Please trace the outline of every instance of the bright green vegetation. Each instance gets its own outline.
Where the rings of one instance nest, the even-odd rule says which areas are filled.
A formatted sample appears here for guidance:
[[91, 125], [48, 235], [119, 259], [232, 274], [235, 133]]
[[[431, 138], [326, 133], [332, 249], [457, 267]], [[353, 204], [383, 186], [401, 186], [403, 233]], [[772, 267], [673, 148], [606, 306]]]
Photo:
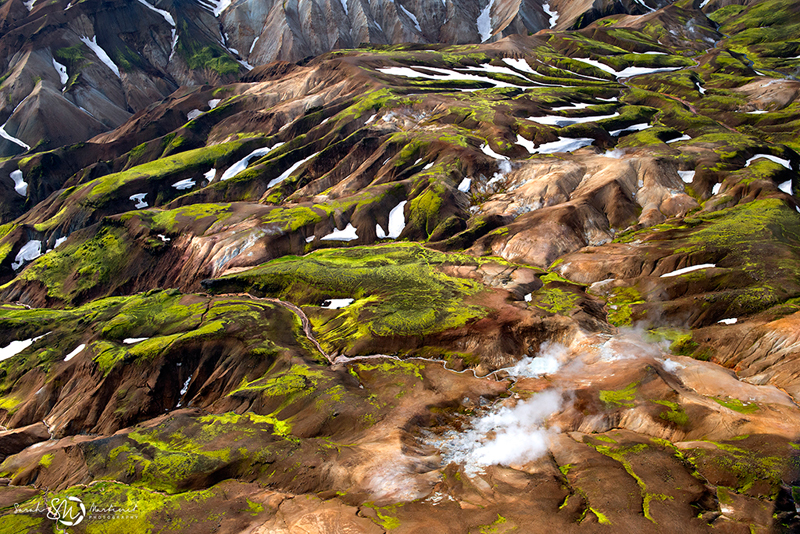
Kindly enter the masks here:
[[537, 300], [536, 307], [544, 310], [550, 313], [566, 315], [575, 307], [576, 302], [580, 299], [580, 295], [574, 292], [565, 290], [560, 288], [550, 288], [546, 287], [537, 291]]
[[760, 409], [756, 403], [750, 403], [746, 404], [738, 399], [723, 399], [712, 397], [712, 399], [721, 405], [731, 410], [744, 414], [754, 413]]
[[87, 191], [87, 201], [98, 203], [102, 201], [125, 184], [137, 179], [145, 179], [149, 181], [158, 181], [167, 179], [181, 172], [193, 171], [204, 172], [215, 165], [220, 158], [230, 158], [245, 145], [244, 139], [173, 154], [163, 158], [137, 166], [122, 172], [108, 175], [94, 180], [82, 186], [79, 191]]
[[670, 409], [661, 413], [658, 417], [671, 422], [679, 426], [683, 426], [687, 425], [689, 421], [688, 416], [680, 404], [674, 402], [663, 400], [653, 400], [654, 403], [665, 406]]
[[599, 394], [600, 400], [605, 403], [607, 407], [611, 408], [626, 407], [633, 407], [635, 396], [640, 382], [635, 382], [622, 389], [618, 390], [601, 390]]
[[427, 249], [417, 244], [393, 244], [385, 246], [319, 250], [304, 257], [286, 256], [250, 270], [220, 279], [211, 287], [216, 291], [241, 290], [280, 297], [295, 303], [318, 306], [324, 300], [330, 298], [352, 298], [356, 301], [346, 308], [332, 312], [313, 310], [312, 320], [319, 339], [327, 347], [351, 347], [363, 336], [418, 335], [456, 328], [487, 313], [483, 308], [465, 303], [465, 299], [478, 293], [484, 288], [476, 282], [444, 275], [438, 266], [472, 264], [478, 261], [466, 255], [446, 254]]
[[109, 284], [117, 279], [130, 260], [130, 243], [124, 228], [106, 227], [86, 241], [69, 244], [40, 257], [25, 271], [20, 275], [19, 279], [31, 282], [40, 282], [46, 286], [49, 297], [70, 303], [80, 300], [97, 287]]
[[616, 287], [611, 292], [608, 298], [607, 307], [608, 322], [617, 327], [632, 325], [634, 315], [633, 306], [646, 302], [635, 287]]

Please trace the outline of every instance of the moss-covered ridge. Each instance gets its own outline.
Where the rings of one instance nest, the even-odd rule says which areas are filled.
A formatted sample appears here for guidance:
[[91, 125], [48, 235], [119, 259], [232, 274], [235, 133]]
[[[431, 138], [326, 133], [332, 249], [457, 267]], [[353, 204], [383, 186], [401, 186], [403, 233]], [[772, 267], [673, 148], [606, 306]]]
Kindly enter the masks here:
[[[411, 243], [346, 249], [319, 250], [304, 257], [285, 257], [237, 274], [203, 282], [213, 292], [245, 291], [258, 295], [276, 296], [308, 307], [320, 340], [325, 345], [339, 349], [350, 348], [364, 336], [418, 336], [459, 327], [487, 313], [486, 309], [464, 302], [485, 289], [477, 282], [445, 275], [438, 268], [445, 265], [476, 265], [476, 260], [466, 255], [444, 254]], [[354, 302], [342, 311], [325, 312], [317, 307], [329, 298], [352, 298]]]

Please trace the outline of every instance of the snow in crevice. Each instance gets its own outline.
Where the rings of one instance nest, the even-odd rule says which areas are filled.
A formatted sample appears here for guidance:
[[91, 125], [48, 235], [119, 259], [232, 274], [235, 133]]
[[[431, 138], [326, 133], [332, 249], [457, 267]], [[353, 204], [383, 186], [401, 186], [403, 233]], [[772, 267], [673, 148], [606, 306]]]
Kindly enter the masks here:
[[59, 76], [61, 85], [65, 86], [69, 79], [66, 66], [53, 59], [52, 61], [53, 65]]
[[250, 48], [249, 50], [249, 54], [252, 54], [254, 50], [256, 45], [260, 38], [260, 36], [256, 36], [252, 43]]
[[138, 0], [141, 4], [145, 6], [149, 9], [157, 13], [163, 17], [168, 24], [174, 28], [176, 26], [175, 21], [171, 14], [167, 11], [156, 7], [145, 0]]
[[129, 199], [132, 201], [136, 202], [135, 207], [136, 209], [140, 209], [148, 207], [148, 203], [144, 199], [148, 193], [139, 193], [130, 196]]
[[677, 171], [679, 175], [683, 182], [687, 184], [691, 184], [693, 182], [696, 172], [697, 171]]
[[784, 182], [783, 182], [778, 186], [781, 191], [787, 194], [791, 195], [793, 194], [792, 189], [792, 180], [788, 180]]
[[14, 182], [14, 188], [16, 192], [22, 196], [27, 196], [28, 185], [23, 178], [23, 174], [21, 170], [15, 170], [10, 173], [10, 177]]
[[404, 212], [404, 208], [408, 201], [402, 201], [390, 211], [388, 219], [388, 233], [384, 232], [383, 228], [378, 223], [376, 226], [376, 236], [381, 239], [387, 238], [392, 239], [397, 239], [405, 228], [406, 224]]
[[738, 322], [738, 318], [725, 318], [727, 319], [722, 319], [716, 322], [719, 323], [729, 325], [735, 324]]
[[121, 77], [119, 68], [111, 59], [104, 49], [98, 45], [95, 35], [91, 40], [87, 37], [81, 37], [81, 41], [88, 46], [103, 63], [119, 78]]
[[663, 274], [659, 277], [664, 278], [678, 276], [691, 272], [716, 267], [716, 264], [709, 264], [702, 264], [689, 267], [682, 268], [668, 273]]
[[267, 147], [256, 149], [241, 160], [237, 162], [226, 170], [219, 180], [224, 181], [234, 177], [246, 169], [252, 159], [262, 157], [268, 154], [268, 153], [282, 145], [284, 143], [279, 143], [271, 147]]
[[35, 260], [42, 255], [42, 242], [39, 240], [30, 240], [20, 249], [15, 258], [15, 260], [12, 264], [12, 269], [15, 271], [19, 270], [25, 263]]
[[216, 170], [217, 169], [213, 168], [207, 172], [203, 175], [207, 182], [211, 182], [214, 178], [216, 174]]
[[269, 188], [279, 184], [289, 178], [291, 174], [304, 164], [319, 154], [316, 153], [304, 159], [297, 162], [291, 166], [279, 176], [275, 178], [268, 183]]
[[190, 121], [195, 119], [204, 113], [201, 110], [197, 109], [192, 109], [187, 115], [188, 120]]
[[481, 42], [484, 42], [491, 38], [492, 34], [491, 15], [491, 10], [495, 0], [489, 0], [487, 6], [482, 10], [477, 19], [476, 24], [481, 38]]
[[671, 143], [680, 142], [690, 140], [692, 139], [691, 136], [685, 134], [681, 136], [677, 138], [675, 138], [667, 141], [665, 142], [669, 144]]
[[471, 185], [471, 179], [469, 178], [464, 178], [460, 183], [458, 186], [458, 190], [465, 193], [469, 192]]
[[213, 99], [208, 101], [208, 105], [210, 109], [214, 110], [219, 103], [220, 103], [221, 99]]
[[559, 14], [556, 10], [552, 9], [549, 2], [545, 2], [542, 7], [544, 12], [550, 17], [549, 22], [549, 28], [551, 29], [555, 27], [559, 18]]
[[9, 135], [5, 129], [7, 122], [0, 126], [0, 138], [3, 138], [27, 150], [30, 150], [31, 146], [16, 137]]
[[23, 3], [29, 12], [31, 11], [36, 1], [37, 0], [25, 0]]
[[719, 193], [721, 189], [722, 185], [721, 183], [716, 183], [712, 188], [712, 194], [715, 195]]
[[[418, 32], [421, 32], [421, 28], [416, 16], [408, 10], [401, 4], [398, 2], [394, 2], [402, 11], [405, 14], [410, 18], [415, 27]], [[344, 5], [345, 0], [341, 0]]]
[[348, 223], [346, 227], [342, 230], [334, 229], [334, 231], [320, 238], [321, 240], [340, 241], [346, 241], [348, 242], [353, 240], [358, 239], [357, 230], [351, 223]]
[[67, 362], [83, 351], [86, 347], [86, 345], [85, 344], [81, 344], [75, 349], [71, 352], [65, 356], [64, 361]]
[[123, 344], [135, 344], [146, 340], [150, 338], [145, 337], [141, 337], [139, 338], [127, 338], [123, 339]]

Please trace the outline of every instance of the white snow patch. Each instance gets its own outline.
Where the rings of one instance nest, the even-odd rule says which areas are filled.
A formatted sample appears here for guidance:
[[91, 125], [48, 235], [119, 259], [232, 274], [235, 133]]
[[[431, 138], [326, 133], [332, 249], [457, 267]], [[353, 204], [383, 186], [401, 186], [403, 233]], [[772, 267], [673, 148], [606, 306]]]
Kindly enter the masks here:
[[257, 149], [252, 152], [247, 156], [233, 165], [224, 172], [220, 180], [224, 181], [234, 177], [246, 169], [250, 161], [254, 158], [262, 157], [274, 149], [283, 144], [284, 143], [279, 143], [271, 147], [265, 147]]
[[527, 302], [531, 302], [532, 300], [532, 293], [529, 293], [524, 296], [524, 301]]
[[620, 115], [618, 111], [613, 114], [607, 115], [599, 115], [579, 117], [567, 117], [550, 115], [541, 117], [529, 117], [526, 119], [540, 124], [559, 127], [564, 127], [574, 124], [592, 122], [603, 120], [616, 117]]
[[12, 268], [14, 271], [18, 270], [27, 262], [33, 261], [42, 255], [42, 242], [39, 240], [30, 240], [20, 249], [15, 258], [15, 260], [12, 264]]
[[374, 114], [370, 116], [365, 123], [366, 124], [364, 125], [369, 124], [373, 121], [374, 121], [377, 116], [377, 114]]
[[550, 17], [549, 22], [549, 28], [551, 29], [555, 27], [559, 18], [559, 14], [556, 10], [552, 9], [549, 2], [545, 2], [542, 6], [544, 13]]
[[272, 180], [268, 183], [268, 187], [270, 188], [284, 181], [296, 170], [301, 166], [319, 154], [315, 153], [310, 156], [299, 161], [289, 167], [286, 171], [276, 178]]
[[629, 131], [630, 132], [642, 131], [648, 129], [652, 127], [652, 125], [645, 123], [639, 123], [641, 124], [636, 124], [617, 130], [609, 132], [612, 137], [617, 137], [623, 132]]
[[687, 184], [691, 184], [692, 183], [696, 173], [696, 171], [677, 171], [679, 175], [683, 182]]
[[716, 267], [716, 264], [701, 264], [697, 265], [683, 268], [667, 273], [660, 276], [662, 278], [678, 276], [691, 272], [698, 270], [701, 270]]
[[350, 241], [354, 240], [358, 238], [357, 233], [357, 229], [353, 227], [351, 223], [348, 223], [346, 227], [342, 230], [334, 229], [334, 231], [320, 238], [322, 240]]
[[789, 160], [778, 157], [768, 154], [756, 154], [756, 155], [748, 159], [744, 167], [749, 167], [754, 160], [761, 158], [765, 158], [770, 160], [781, 165], [787, 169], [792, 170], [791, 164]]
[[133, 195], [129, 197], [130, 200], [136, 202], [135, 207], [136, 209], [140, 209], [148, 207], [148, 203], [144, 199], [148, 193], [139, 193]]
[[532, 68], [530, 66], [525, 59], [504, 58], [501, 60], [510, 66], [515, 68], [521, 71], [540, 76], [542, 76]]
[[517, 134], [517, 138], [516, 143], [517, 144], [524, 147], [529, 153], [535, 153], [535, 142], [528, 140]]
[[350, 298], [341, 298], [339, 299], [328, 299], [324, 301], [321, 307], [325, 309], [339, 309], [344, 308], [348, 306], [354, 302], [354, 299]]
[[792, 180], [788, 180], [778, 185], [780, 191], [782, 191], [787, 194], [792, 195]]
[[203, 175], [205, 179], [209, 182], [213, 180], [216, 174], [216, 168], [212, 168]]
[[40, 338], [33, 338], [29, 339], [20, 341], [13, 341], [5, 347], [0, 347], [0, 361], [3, 361], [15, 356], [33, 344], [35, 340]]
[[211, 99], [213, 100], [209, 100], [208, 103], [209, 108], [213, 110], [221, 101], [221, 99]]
[[402, 201], [390, 211], [388, 225], [388, 234], [385, 236], [391, 239], [397, 239], [405, 228], [406, 224], [404, 213], [404, 208], [408, 201]]
[[765, 114], [769, 112], [765, 110], [754, 110], [756, 111], [750, 111], [745, 113], [748, 114], [757, 114], [755, 115], [761, 114]]
[[62, 238], [57, 238], [54, 245], [54, 248], [57, 248], [65, 242], [67, 241], [68, 237], [60, 237]]
[[66, 84], [69, 79], [66, 66], [53, 59], [52, 62], [55, 69], [59, 75], [60, 81], [62, 86]]
[[[489, 83], [499, 88], [505, 88], [510, 87], [527, 90], [530, 86], [521, 86], [486, 77], [473, 74], [458, 72], [448, 69], [426, 66], [414, 66], [410, 67], [388, 67], [375, 69], [382, 73], [397, 76], [402, 76], [412, 78], [423, 78], [442, 81], [467, 80], [471, 80]], [[416, 71], [413, 68], [424, 69], [438, 73], [439, 74], [429, 74]], [[466, 70], [478, 70], [474, 67]], [[474, 91], [472, 89], [464, 91]]]
[[[252, 43], [250, 48], [249, 50], [249, 54], [252, 54], [255, 47], [260, 38], [260, 36], [256, 36]], [[342, 3], [346, 5], [345, 2], [345, 0], [342, 0]]]
[[[395, 2], [395, 5], [399, 6], [402, 11], [410, 18], [418, 32], [421, 32], [421, 28], [418, 20], [416, 16], [408, 10], [401, 4], [399, 2]], [[341, 0], [343, 4], [345, 0]]]
[[310, 235], [312, 236], [307, 237], [305, 241], [307, 242], [305, 243], [309, 243], [315, 240], [315, 235]]
[[738, 322], [738, 318], [728, 318], [717, 321], [717, 323], [720, 323], [728, 325], [736, 324]]
[[188, 120], [193, 120], [198, 117], [203, 113], [201, 110], [197, 109], [192, 109], [187, 115]]
[[497, 153], [491, 149], [487, 142], [487, 144], [482, 144], [481, 148], [482, 152], [488, 156], [498, 160], [507, 160], [507, 157]]
[[81, 344], [75, 349], [67, 355], [65, 356], [64, 360], [65, 362], [69, 361], [84, 350], [87, 346], [85, 344]]
[[721, 189], [722, 184], [720, 183], [716, 183], [712, 188], [712, 194], [714, 195], [718, 194]]
[[469, 178], [464, 178], [460, 183], [458, 186], [458, 190], [462, 192], [469, 192], [471, 185], [471, 179]]
[[619, 78], [625, 78], [647, 74], [672, 71], [683, 69], [685, 67], [658, 67], [656, 68], [631, 66], [626, 68], [621, 71], [617, 71], [611, 67], [601, 62], [587, 58], [573, 58], [579, 61], [592, 65], [613, 75]]
[[3, 138], [27, 150], [30, 150], [30, 146], [21, 140], [17, 138], [12, 136], [6, 132], [5, 127], [7, 124], [7, 122], [0, 126], [0, 138]]
[[149, 9], [157, 13], [163, 17], [168, 24], [174, 28], [176, 26], [175, 21], [172, 15], [166, 10], [160, 9], [149, 3], [145, 0], [137, 0]]
[[545, 154], [560, 152], [570, 152], [592, 144], [594, 140], [593, 138], [571, 138], [559, 137], [558, 141], [543, 144], [536, 148], [534, 153]]
[[677, 138], [676, 138], [666, 141], [667, 144], [672, 143], [690, 140], [693, 139], [688, 135], [685, 134], [681, 136]]
[[191, 179], [185, 179], [172, 184], [172, 187], [178, 190], [182, 190], [191, 189], [197, 183]]
[[491, 18], [491, 9], [494, 3], [494, 0], [489, 0], [489, 2], [479, 15], [476, 22], [478, 32], [481, 38], [481, 42], [484, 42], [491, 38], [492, 31]]
[[81, 41], [88, 46], [103, 63], [118, 77], [120, 77], [120, 72], [118, 66], [113, 62], [108, 54], [96, 42], [97, 37], [95, 35], [91, 40], [87, 37], [81, 37]]
[[14, 182], [15, 186], [14, 187], [15, 191], [22, 196], [27, 196], [27, 192], [28, 184], [24, 181], [22, 171], [20, 170], [15, 170], [10, 173], [11, 178]]

